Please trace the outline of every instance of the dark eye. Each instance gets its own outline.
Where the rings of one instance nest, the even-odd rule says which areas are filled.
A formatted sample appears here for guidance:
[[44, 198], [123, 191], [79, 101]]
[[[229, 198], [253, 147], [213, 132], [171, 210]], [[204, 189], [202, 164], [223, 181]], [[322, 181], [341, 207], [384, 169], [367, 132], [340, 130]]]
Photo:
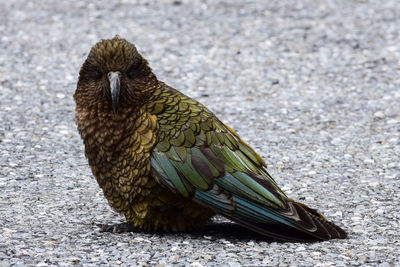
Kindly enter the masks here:
[[126, 75], [131, 79], [132, 79], [136, 78], [140, 76], [140, 71], [138, 67], [138, 65], [134, 64], [136, 65], [133, 65], [127, 70]]
[[100, 69], [96, 67], [95, 69], [94, 67], [94, 76], [96, 79], [100, 79], [103, 75]]

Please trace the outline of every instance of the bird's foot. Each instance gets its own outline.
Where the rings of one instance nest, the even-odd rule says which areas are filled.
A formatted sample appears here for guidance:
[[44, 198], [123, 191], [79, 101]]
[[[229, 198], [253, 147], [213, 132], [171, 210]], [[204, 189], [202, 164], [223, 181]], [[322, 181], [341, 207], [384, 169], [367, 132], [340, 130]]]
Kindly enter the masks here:
[[96, 225], [100, 228], [99, 231], [102, 232], [120, 233], [131, 232], [140, 232], [140, 229], [134, 227], [134, 226], [127, 222], [123, 222], [125, 223], [114, 224], [112, 225], [102, 224], [98, 224]]

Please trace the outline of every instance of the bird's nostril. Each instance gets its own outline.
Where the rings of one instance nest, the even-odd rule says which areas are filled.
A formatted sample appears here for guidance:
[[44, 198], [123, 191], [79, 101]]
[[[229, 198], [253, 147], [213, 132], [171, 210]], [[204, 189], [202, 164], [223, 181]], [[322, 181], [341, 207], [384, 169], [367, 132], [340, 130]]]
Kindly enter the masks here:
[[121, 72], [117, 71], [112, 71], [108, 72], [107, 76], [109, 80], [113, 79], [114, 78], [120, 78], [121, 76]]

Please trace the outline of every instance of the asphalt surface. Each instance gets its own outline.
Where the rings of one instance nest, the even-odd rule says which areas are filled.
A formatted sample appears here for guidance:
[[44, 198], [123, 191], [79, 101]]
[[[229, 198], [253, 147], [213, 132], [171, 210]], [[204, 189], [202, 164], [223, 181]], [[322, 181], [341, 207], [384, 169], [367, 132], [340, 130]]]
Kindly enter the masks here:
[[[247, 266], [263, 265], [300, 266], [395, 266], [400, 264], [400, 191], [399, 187], [400, 173], [400, 6], [398, 0], [378, 1], [315, 1], [158, 1], [123, 1], [119, 3], [72, 1], [21, 1], [0, 1], [0, 266], [128, 265]], [[271, 173], [287, 194], [317, 209], [349, 232], [349, 239], [307, 244], [277, 242], [263, 238], [217, 218], [215, 224], [200, 232], [175, 235], [136, 233], [113, 234], [99, 232], [98, 224], [123, 223], [123, 218], [110, 209], [89, 169], [75, 124], [73, 94], [75, 90], [79, 69], [91, 47], [102, 38], [111, 38], [116, 34], [135, 43], [161, 80], [208, 106], [219, 118], [237, 131], [266, 161]]]

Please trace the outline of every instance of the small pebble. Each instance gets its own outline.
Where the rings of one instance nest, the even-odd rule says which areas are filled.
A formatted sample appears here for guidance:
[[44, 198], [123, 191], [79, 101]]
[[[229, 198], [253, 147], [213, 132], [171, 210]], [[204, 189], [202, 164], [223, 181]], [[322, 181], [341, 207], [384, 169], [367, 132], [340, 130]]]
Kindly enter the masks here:
[[[397, 0], [375, 1], [308, 1], [304, 0], [260, 1], [200, 1], [178, 0], [152, 1], [126, 0], [115, 3], [108, 1], [28, 1], [6, 0], [0, 6], [0, 266], [149, 266], [400, 266], [399, 217], [400, 77], [399, 73], [400, 43], [400, 6]], [[194, 233], [99, 233], [99, 224], [114, 225], [125, 221], [124, 217], [112, 210], [92, 174], [84, 154], [84, 147], [75, 124], [75, 104], [73, 99], [80, 68], [92, 46], [102, 38], [111, 38], [116, 34], [134, 43], [146, 58], [159, 79], [203, 103], [236, 132], [265, 160], [270, 174], [288, 196], [317, 210], [348, 232], [348, 239], [313, 243], [278, 242], [260, 237], [239, 226], [231, 227], [223, 217], [216, 217], [213, 222], [223, 225]]]

